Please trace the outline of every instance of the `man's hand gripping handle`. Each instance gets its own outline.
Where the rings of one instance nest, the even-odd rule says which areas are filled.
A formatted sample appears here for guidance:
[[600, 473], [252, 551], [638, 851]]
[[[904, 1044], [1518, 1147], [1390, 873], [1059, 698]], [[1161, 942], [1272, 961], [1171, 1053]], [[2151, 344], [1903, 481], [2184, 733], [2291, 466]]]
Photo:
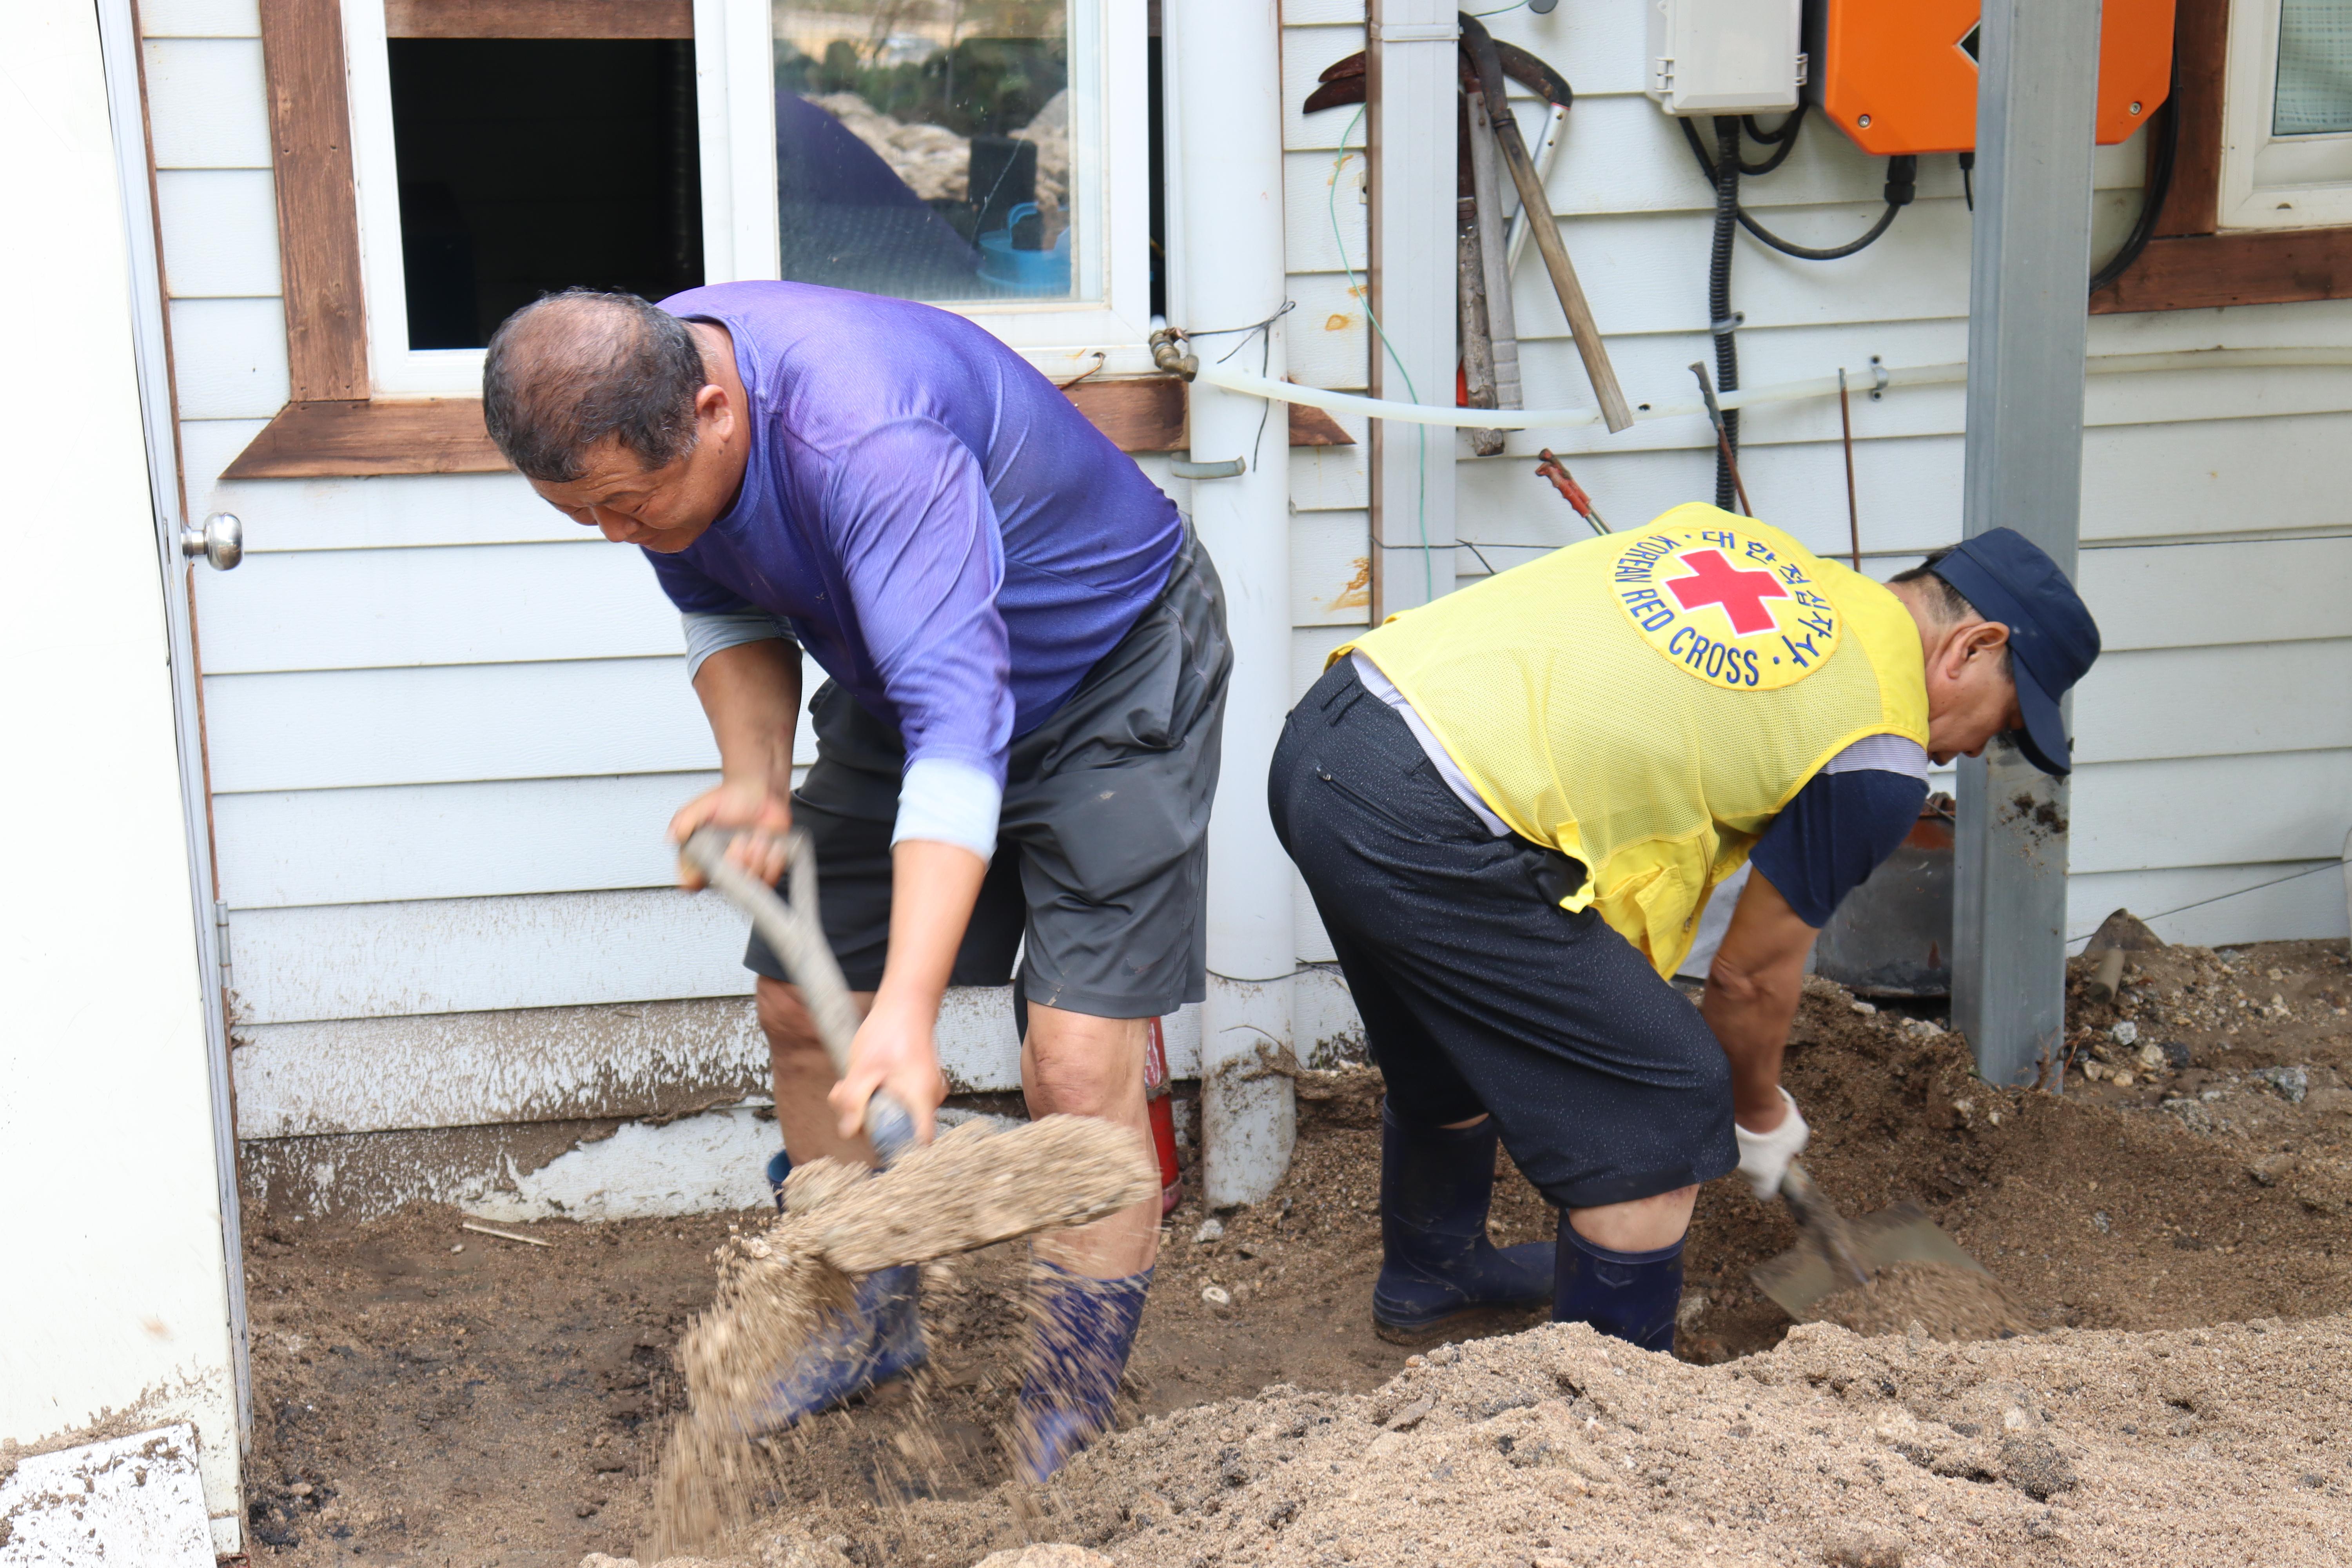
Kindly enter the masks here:
[[[838, 964], [825, 941], [818, 914], [817, 870], [814, 850], [804, 832], [795, 826], [784, 836], [792, 896], [789, 904], [764, 883], [727, 858], [735, 831], [704, 826], [689, 836], [679, 851], [718, 889], [747, 915], [798, 986], [836, 1075], [847, 1075], [853, 1041], [862, 1020]], [[909, 1113], [892, 1094], [877, 1090], [866, 1103], [864, 1126], [878, 1157], [886, 1164], [915, 1142], [915, 1124]]]

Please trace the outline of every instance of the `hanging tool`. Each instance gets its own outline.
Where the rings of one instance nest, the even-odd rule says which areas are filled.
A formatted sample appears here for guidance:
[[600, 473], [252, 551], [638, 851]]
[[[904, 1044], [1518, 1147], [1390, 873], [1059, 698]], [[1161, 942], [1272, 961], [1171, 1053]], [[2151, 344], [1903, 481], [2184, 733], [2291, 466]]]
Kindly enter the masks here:
[[1725, 415], [1718, 403], [1714, 386], [1703, 362], [1693, 362], [1689, 367], [1698, 381], [1706, 410], [1715, 430], [1718, 457], [1727, 471], [1743, 513], [1751, 517], [1755, 514], [1740, 477], [1727, 426]]
[[1891, 1263], [1917, 1262], [1989, 1272], [1912, 1204], [1903, 1203], [1855, 1220], [1846, 1220], [1819, 1191], [1801, 1163], [1790, 1163], [1780, 1190], [1801, 1232], [1800, 1245], [1757, 1266], [1749, 1276], [1759, 1290], [1801, 1323], [1822, 1300], [1869, 1280]]
[[[1488, 102], [1482, 89], [1465, 92], [1473, 187], [1469, 231], [1475, 252], [1479, 322], [1491, 374], [1492, 401], [1474, 405], [1517, 409], [1525, 405], [1504, 219], [1500, 158]], [[1485, 456], [1498, 455], [1506, 447], [1503, 431], [1472, 432], [1473, 449]], [[1465, 350], [1466, 363], [1475, 341], [1465, 334]], [[1465, 294], [1472, 280], [1465, 270]], [[1470, 312], [1465, 306], [1465, 329]]]
[[1591, 525], [1597, 534], [1605, 534], [1611, 531], [1590, 496], [1573, 478], [1561, 460], [1549, 447], [1542, 449], [1536, 471], [1538, 477], [1547, 479], [1580, 516]]
[[[1613, 434], [1629, 428], [1633, 419], [1555, 222], [1532, 220], [1550, 212], [1549, 201], [1515, 117], [1508, 112], [1505, 77], [1522, 81], [1559, 110], [1569, 107], [1574, 95], [1564, 78], [1529, 52], [1495, 40], [1475, 16], [1458, 13], [1462, 52], [1485, 97], [1502, 161], [1520, 198], [1528, 226], [1543, 257], [1607, 428]], [[1321, 85], [1305, 102], [1306, 112], [1365, 100], [1365, 58], [1360, 53], [1339, 60], [1321, 73]]]
[[1858, 573], [1862, 570], [1851, 410], [1845, 370], [1842, 365], [1838, 372], [1839, 396], [1849, 515], [1853, 568]]
[[[1620, 387], [1595, 321], [1554, 222], [1542, 221], [1550, 211], [1549, 199], [1538, 177], [1515, 117], [1506, 111], [1494, 114], [1492, 122], [1504, 162], [1531, 217], [1534, 238], [1543, 256], [1607, 427], [1613, 434], [1631, 427], [1633, 413]], [[1488, 106], [1508, 108], [1498, 49], [1486, 28], [1475, 16], [1460, 14], [1464, 45], [1472, 55]]]
[[[1454, 306], [1456, 310], [1456, 340], [1461, 345], [1461, 405], [1468, 409], [1497, 409], [1502, 406], [1495, 358], [1499, 347], [1489, 315], [1495, 299], [1486, 289], [1486, 237], [1479, 228], [1479, 203], [1474, 190], [1454, 199]], [[1477, 94], [1463, 94], [1463, 164], [1477, 163], [1477, 141], [1482, 119]], [[1504, 450], [1501, 430], [1465, 430], [1474, 455], [1488, 459]], [[1512, 343], [1512, 378], [1517, 378], [1517, 343]]]

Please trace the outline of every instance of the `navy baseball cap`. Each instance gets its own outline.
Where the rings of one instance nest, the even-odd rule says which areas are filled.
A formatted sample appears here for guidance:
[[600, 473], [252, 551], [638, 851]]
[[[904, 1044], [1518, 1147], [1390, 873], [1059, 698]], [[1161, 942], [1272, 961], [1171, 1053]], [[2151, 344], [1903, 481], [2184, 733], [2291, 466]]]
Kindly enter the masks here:
[[2037, 769], [2062, 777], [2071, 770], [2069, 746], [2058, 700], [2085, 674], [2101, 650], [2100, 635], [2090, 612], [2056, 563], [2021, 534], [2003, 526], [1978, 535], [1951, 549], [1930, 569], [1969, 601], [1984, 618], [2008, 626], [2013, 676], [2025, 727], [2011, 735]]

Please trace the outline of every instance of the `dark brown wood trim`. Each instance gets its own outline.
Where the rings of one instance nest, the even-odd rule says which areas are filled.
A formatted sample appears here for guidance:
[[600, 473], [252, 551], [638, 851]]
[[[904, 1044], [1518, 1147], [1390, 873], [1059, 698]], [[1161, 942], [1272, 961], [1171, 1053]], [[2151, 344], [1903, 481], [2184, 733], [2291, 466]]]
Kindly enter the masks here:
[[2178, 61], [2178, 87], [2169, 111], [2179, 117], [2179, 137], [2172, 185], [2154, 234], [2160, 237], [2213, 233], [2217, 221], [2229, 0], [2176, 0], [2174, 45]]
[[291, 390], [295, 402], [365, 399], [371, 393], [341, 15], [338, 0], [260, 0], [259, 14], [267, 74]]
[[509, 468], [485, 431], [479, 399], [444, 398], [312, 401], [289, 403], [222, 473], [223, 479], [341, 477], [499, 471]]
[[2091, 298], [2092, 314], [2181, 310], [2352, 298], [2352, 227], [2304, 230], [2245, 231], [2152, 239], [2132, 268], [2116, 284]]
[[1123, 450], [1132, 452], [1178, 449], [1185, 446], [1186, 405], [1184, 384], [1179, 377], [1166, 375], [1125, 379], [1088, 380], [1066, 388], [1065, 395], [1092, 423]]
[[387, 37], [402, 38], [442, 38], [663, 39], [693, 37], [692, 0], [384, 0]]
[[1288, 405], [1289, 445], [1296, 447], [1339, 447], [1356, 445], [1355, 439], [1328, 412], [1317, 408], [1297, 404]]
[[2090, 298], [2091, 314], [2110, 314], [2352, 298], [2352, 228], [2217, 231], [2230, 0], [2177, 0], [2174, 16], [2179, 88], [2168, 111], [2179, 117], [2179, 137], [2173, 181], [2152, 239], [2130, 269], [2113, 286]]
[[[230, 480], [504, 471], [509, 467], [486, 435], [478, 399], [445, 398], [311, 401], [288, 404], [220, 476]], [[1173, 376], [1087, 383], [1069, 390], [1071, 401], [1125, 451], [1180, 450], [1186, 441], [1183, 384]], [[1292, 447], [1330, 447], [1354, 444], [1345, 429], [1321, 410], [1292, 405], [1289, 424]]]

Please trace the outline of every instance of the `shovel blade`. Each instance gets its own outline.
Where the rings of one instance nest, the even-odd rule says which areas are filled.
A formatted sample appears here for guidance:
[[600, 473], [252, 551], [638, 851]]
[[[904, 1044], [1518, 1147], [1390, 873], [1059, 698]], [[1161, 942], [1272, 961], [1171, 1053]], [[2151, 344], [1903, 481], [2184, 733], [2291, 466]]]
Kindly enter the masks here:
[[[1907, 1261], [1942, 1264], [1983, 1272], [1987, 1270], [1912, 1204], [1904, 1203], [1847, 1223], [1849, 1237], [1857, 1263], [1873, 1275], [1891, 1263]], [[1758, 1266], [1749, 1276], [1759, 1290], [1800, 1322], [1814, 1321], [1811, 1314], [1821, 1300], [1844, 1288], [1848, 1282], [1834, 1270], [1822, 1248], [1808, 1237], [1792, 1248]]]

